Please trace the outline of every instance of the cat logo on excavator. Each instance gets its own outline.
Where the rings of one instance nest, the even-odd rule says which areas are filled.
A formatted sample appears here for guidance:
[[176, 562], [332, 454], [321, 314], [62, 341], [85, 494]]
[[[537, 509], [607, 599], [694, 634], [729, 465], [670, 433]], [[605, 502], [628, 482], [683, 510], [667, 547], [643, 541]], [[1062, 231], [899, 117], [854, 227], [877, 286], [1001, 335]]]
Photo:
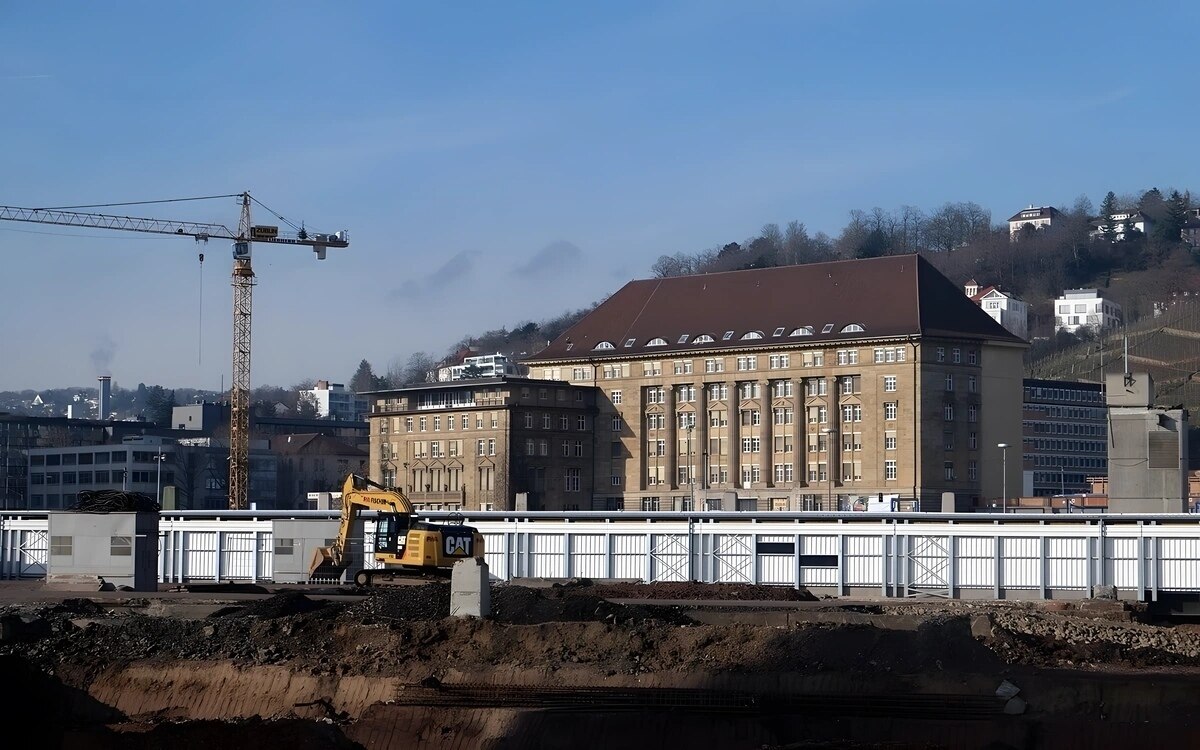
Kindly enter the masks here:
[[443, 541], [443, 552], [446, 556], [463, 557], [472, 557], [473, 538], [471, 534], [467, 533], [461, 534], [444, 532]]

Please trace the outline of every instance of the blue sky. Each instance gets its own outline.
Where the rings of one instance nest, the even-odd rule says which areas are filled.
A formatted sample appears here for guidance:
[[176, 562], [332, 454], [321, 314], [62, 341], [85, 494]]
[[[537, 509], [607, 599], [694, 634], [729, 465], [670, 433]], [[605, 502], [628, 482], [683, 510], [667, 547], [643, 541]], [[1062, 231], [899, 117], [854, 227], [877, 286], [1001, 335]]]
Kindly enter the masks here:
[[[348, 379], [363, 356], [381, 369], [419, 349], [439, 354], [465, 334], [552, 316], [598, 299], [647, 271], [657, 257], [743, 240], [768, 222], [804, 221], [810, 229], [837, 233], [851, 209], [973, 200], [1001, 219], [1027, 204], [1069, 204], [1079, 194], [1130, 193], [1153, 186], [1200, 189], [1195, 147], [1194, 52], [1200, 7], [1192, 3], [903, 2], [307, 3], [42, 3], [0, 2], [0, 139], [0, 205], [48, 206], [251, 192], [270, 207], [319, 231], [350, 230], [352, 245], [319, 264], [303, 249], [256, 247], [253, 383], [289, 385], [305, 378]], [[230, 255], [225, 242], [198, 249], [188, 240], [0, 222], [0, 314], [0, 389], [86, 385], [106, 366], [120, 383], [218, 388], [230, 370]], [[136, 215], [236, 223], [238, 206], [230, 201], [148, 207]]]

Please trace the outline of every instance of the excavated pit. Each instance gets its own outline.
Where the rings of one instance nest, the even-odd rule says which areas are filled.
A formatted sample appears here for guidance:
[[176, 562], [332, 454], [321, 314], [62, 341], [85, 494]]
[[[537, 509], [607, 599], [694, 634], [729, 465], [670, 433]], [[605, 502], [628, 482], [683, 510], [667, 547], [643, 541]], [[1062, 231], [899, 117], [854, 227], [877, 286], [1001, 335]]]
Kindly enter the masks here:
[[[1142, 624], [1128, 608], [1111, 602], [1050, 609], [1020, 604], [919, 603], [844, 607], [835, 602], [804, 602], [804, 592], [754, 587], [583, 585], [538, 589], [500, 585], [493, 590], [494, 620], [450, 620], [447, 587], [434, 584], [381, 592], [350, 601], [328, 601], [290, 592], [250, 601], [209, 603], [207, 617], [178, 617], [155, 601], [30, 603], [0, 608], [0, 717], [35, 730], [48, 748], [314, 747], [408, 748], [643, 747], [694, 743], [723, 748], [1103, 748], [1152, 743], [1200, 747], [1200, 637], [1190, 629]], [[653, 600], [695, 599], [779, 600], [733, 611], [657, 606]], [[1020, 692], [996, 695], [1004, 680]], [[174, 609], [195, 614], [194, 599]]]

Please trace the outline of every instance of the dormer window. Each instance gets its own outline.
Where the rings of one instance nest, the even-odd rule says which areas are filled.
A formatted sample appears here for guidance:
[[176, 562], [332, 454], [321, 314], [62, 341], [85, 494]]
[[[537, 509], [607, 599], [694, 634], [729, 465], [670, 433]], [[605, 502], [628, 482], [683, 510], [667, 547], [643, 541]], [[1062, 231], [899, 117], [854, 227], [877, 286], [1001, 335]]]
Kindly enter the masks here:
[[723, 335], [722, 340], [725, 341], [731, 340], [735, 333], [734, 331], [726, 331]]
[[696, 337], [692, 342], [694, 344], [711, 343], [715, 342], [715, 340], [711, 335], [703, 334]]
[[616, 347], [611, 342], [605, 341], [600, 341], [594, 348], [594, 350], [614, 350]]
[[632, 348], [636, 341], [636, 339], [632, 338], [629, 339], [624, 343], [625, 348]]
[[831, 332], [835, 326], [835, 324], [830, 323], [824, 325], [822, 329], [822, 334], [827, 334]]
[[763, 335], [761, 331], [750, 331], [741, 336], [741, 340], [749, 340], [762, 339]]
[[865, 330], [861, 324], [854, 323], [844, 326], [841, 330], [842, 333], [849, 333], [864, 332]]
[[774, 330], [773, 335], [774, 337], [778, 337], [783, 335], [785, 328], [783, 327], [779, 327]]
[[793, 330], [789, 336], [810, 336], [814, 334], [814, 330], [812, 326], [803, 326]]
[[648, 342], [647, 347], [659, 346], [666, 346], [668, 342], [663, 338], [657, 337]]
[[571, 351], [574, 345], [573, 343], [568, 343], [565, 348], [566, 351]]
[[690, 334], [683, 334], [678, 338], [677, 344], [684, 344], [688, 342]]

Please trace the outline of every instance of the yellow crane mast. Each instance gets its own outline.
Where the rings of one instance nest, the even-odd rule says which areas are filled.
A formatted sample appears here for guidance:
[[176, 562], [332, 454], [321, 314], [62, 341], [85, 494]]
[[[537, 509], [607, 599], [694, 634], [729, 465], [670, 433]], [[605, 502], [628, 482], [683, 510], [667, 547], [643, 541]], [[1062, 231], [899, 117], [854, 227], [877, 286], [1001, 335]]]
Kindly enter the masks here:
[[[184, 236], [205, 242], [211, 239], [233, 240], [233, 338], [229, 478], [229, 508], [244, 509], [248, 507], [249, 481], [249, 403], [251, 357], [252, 295], [255, 276], [251, 261], [251, 243], [296, 245], [311, 247], [319, 260], [325, 260], [327, 248], [345, 248], [350, 245], [345, 231], [330, 234], [310, 233], [301, 226], [290, 233], [281, 233], [278, 226], [252, 224], [251, 204], [259, 202], [247, 192], [237, 194], [192, 198], [47, 208], [28, 208], [0, 205], [0, 220], [4, 220]], [[241, 209], [237, 232], [233, 232], [223, 225], [80, 212], [75, 209], [149, 204], [211, 199], [238, 198]]]

